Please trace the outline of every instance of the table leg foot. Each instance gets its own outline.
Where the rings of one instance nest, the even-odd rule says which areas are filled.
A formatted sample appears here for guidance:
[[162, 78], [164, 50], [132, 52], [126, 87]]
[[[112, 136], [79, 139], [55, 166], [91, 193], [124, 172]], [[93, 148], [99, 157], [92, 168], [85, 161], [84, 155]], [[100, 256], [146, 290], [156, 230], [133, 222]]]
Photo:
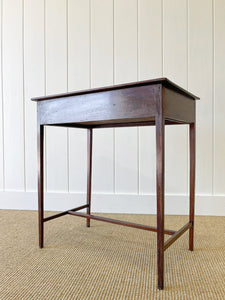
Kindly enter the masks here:
[[164, 288], [164, 283], [162, 282], [158, 282], [158, 288], [159, 290], [163, 290]]

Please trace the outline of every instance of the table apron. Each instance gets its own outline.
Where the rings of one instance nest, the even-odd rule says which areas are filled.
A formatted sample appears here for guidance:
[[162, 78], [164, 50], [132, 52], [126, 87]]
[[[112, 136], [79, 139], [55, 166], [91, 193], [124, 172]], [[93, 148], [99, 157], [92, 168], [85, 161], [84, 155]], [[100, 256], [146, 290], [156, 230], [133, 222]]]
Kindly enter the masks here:
[[48, 100], [38, 102], [38, 114], [39, 124], [48, 125], [46, 124], [73, 123], [87, 123], [89, 122], [94, 124], [100, 122], [120, 122], [124, 120], [128, 122], [133, 121], [142, 120], [149, 121], [153, 120], [156, 114], [156, 102], [160, 100], [161, 96], [161, 85], [153, 85], [151, 86], [133, 87], [120, 90], [116, 90], [84, 95], [67, 97]]

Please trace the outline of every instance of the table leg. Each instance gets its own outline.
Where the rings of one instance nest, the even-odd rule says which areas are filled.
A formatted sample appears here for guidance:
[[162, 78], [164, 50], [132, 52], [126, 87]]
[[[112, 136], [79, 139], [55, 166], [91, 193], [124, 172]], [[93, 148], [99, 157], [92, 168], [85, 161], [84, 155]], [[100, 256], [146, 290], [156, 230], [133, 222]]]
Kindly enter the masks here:
[[164, 286], [164, 146], [165, 140], [164, 142], [165, 121], [163, 115], [159, 114], [156, 119], [156, 153], [157, 151], [156, 158], [157, 158], [156, 165], [157, 171], [156, 169], [157, 175], [157, 253], [158, 275], [158, 289], [162, 290]]
[[195, 195], [195, 123], [191, 123], [193, 124], [190, 124], [190, 132], [189, 136], [190, 140], [190, 204], [189, 219], [192, 223], [192, 226], [189, 231], [189, 250], [193, 251], [194, 239], [194, 215]]
[[44, 235], [44, 223], [43, 225], [44, 210], [43, 206], [44, 194], [43, 188], [44, 188], [44, 141], [44, 126], [38, 124], [37, 127], [37, 146], [38, 166], [38, 210], [39, 230], [39, 247], [43, 249]]
[[[87, 129], [87, 204], [89, 205], [87, 208], [87, 214], [90, 214], [91, 210], [91, 189], [92, 171], [92, 134], [93, 136], [92, 128], [88, 128], [90, 129]], [[86, 226], [89, 227], [90, 227], [90, 219], [87, 218], [87, 221]]]

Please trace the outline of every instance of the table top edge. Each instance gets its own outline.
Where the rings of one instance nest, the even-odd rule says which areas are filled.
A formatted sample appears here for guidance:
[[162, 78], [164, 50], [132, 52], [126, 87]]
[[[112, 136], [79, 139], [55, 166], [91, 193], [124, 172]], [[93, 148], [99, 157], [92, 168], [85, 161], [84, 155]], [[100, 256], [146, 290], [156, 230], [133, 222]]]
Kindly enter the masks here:
[[200, 98], [188, 91], [178, 85], [167, 78], [165, 77], [161, 77], [163, 78], [158, 78], [149, 80], [139, 81], [109, 86], [94, 88], [82, 90], [71, 92], [56, 94], [37, 97], [32, 97], [31, 100], [36, 102], [46, 100], [68, 97], [73, 96], [78, 96], [93, 93], [104, 92], [111, 91], [119, 89], [150, 85], [157, 84], [161, 84], [166, 87], [181, 93], [194, 100], [196, 100], [200, 99]]

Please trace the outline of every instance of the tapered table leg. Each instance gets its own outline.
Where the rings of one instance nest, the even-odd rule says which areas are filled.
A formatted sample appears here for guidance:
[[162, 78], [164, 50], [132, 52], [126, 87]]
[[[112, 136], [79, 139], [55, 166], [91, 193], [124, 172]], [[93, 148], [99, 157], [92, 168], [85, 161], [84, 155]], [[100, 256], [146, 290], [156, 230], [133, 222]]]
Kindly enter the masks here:
[[[92, 128], [91, 128], [87, 130], [87, 203], [88, 205], [87, 210], [87, 214], [90, 214], [91, 210], [91, 190], [92, 172], [92, 137], [93, 133]], [[87, 218], [87, 221], [86, 226], [89, 227], [90, 227], [90, 219]]]
[[156, 157], [157, 187], [157, 253], [158, 275], [158, 289], [163, 289], [164, 285], [164, 142], [165, 144], [164, 137], [165, 121], [161, 111], [156, 119], [156, 149], [157, 153]]
[[194, 216], [195, 196], [195, 123], [191, 123], [193, 124], [190, 124], [190, 132], [189, 136], [190, 140], [190, 202], [189, 219], [192, 223], [192, 226], [189, 231], [189, 250], [193, 251], [194, 243]]
[[44, 212], [43, 204], [44, 198], [44, 190], [43, 192], [44, 184], [44, 126], [38, 124], [37, 127], [37, 146], [38, 166], [38, 210], [39, 230], [39, 247], [43, 249], [44, 237], [44, 226], [43, 222]]

